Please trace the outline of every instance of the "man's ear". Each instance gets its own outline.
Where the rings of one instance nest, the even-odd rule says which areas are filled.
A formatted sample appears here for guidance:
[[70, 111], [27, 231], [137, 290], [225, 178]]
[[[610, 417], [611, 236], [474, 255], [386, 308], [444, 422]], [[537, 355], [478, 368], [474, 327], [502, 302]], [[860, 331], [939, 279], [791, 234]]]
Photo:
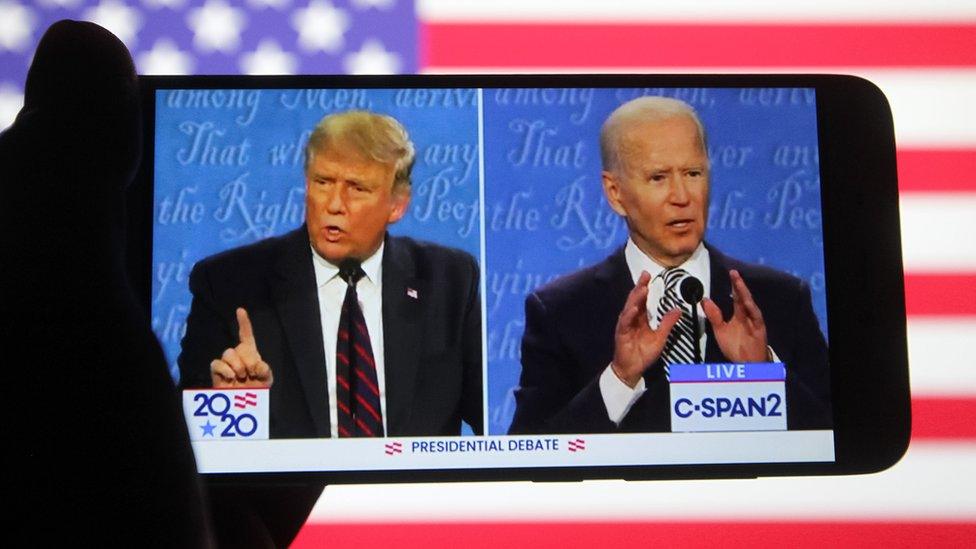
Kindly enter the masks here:
[[620, 194], [621, 194], [620, 183], [617, 174], [606, 170], [601, 172], [603, 188], [608, 203], [614, 211], [623, 217], [626, 217], [626, 211], [622, 204]]
[[407, 185], [399, 185], [394, 188], [392, 195], [393, 206], [388, 220], [388, 224], [392, 224], [398, 222], [406, 213], [411, 197], [411, 187]]

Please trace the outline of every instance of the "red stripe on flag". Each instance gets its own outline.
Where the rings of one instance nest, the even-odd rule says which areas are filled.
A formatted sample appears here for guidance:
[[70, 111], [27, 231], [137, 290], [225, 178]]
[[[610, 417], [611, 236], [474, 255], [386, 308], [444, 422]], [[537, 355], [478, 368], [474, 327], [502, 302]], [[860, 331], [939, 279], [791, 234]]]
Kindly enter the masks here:
[[946, 274], [924, 273], [908, 273], [905, 277], [906, 311], [909, 316], [918, 315], [976, 315], [976, 274]]
[[937, 192], [976, 191], [976, 149], [950, 149], [944, 150], [898, 149], [897, 155], [899, 186], [900, 191], [933, 191]]
[[976, 25], [920, 24], [915, 25], [851, 24], [777, 24], [773, 25], [652, 23], [575, 24], [517, 23], [443, 23], [427, 23], [422, 27], [421, 51], [422, 67], [682, 67], [693, 66], [722, 67], [760, 66], [769, 67], [835, 67], [841, 64], [848, 67], [945, 66], [976, 66]]
[[976, 398], [912, 398], [912, 438], [939, 439], [976, 439]]
[[976, 523], [967, 522], [712, 522], [671, 521], [667, 522], [554, 522], [532, 523], [521, 522], [361, 524], [305, 524], [292, 546], [297, 549], [324, 547], [395, 547], [399, 549], [426, 549], [463, 546], [467, 549], [497, 549], [501, 547], [531, 547], [535, 549], [554, 549], [608, 547], [618, 549], [660, 547], [702, 548], [725, 547], [783, 547], [821, 549], [825, 547], [919, 547], [933, 548], [970, 546], [976, 539]]

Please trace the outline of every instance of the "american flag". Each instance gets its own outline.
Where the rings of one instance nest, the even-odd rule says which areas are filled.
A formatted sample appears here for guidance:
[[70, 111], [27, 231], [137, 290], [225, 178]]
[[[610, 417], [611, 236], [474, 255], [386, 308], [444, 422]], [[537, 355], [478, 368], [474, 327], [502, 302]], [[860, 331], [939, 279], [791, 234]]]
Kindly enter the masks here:
[[295, 546], [344, 545], [506, 547], [773, 545], [798, 546], [958, 546], [976, 544], [976, 354], [968, 346], [976, 340], [976, 55], [976, 4], [970, 0], [823, 0], [813, 3], [772, 0], [688, 0], [665, 2], [613, 0], [418, 0], [416, 4], [401, 0], [145, 0], [141, 2], [114, 0], [0, 0], [0, 127], [7, 126], [20, 107], [24, 75], [37, 40], [49, 23], [64, 17], [96, 21], [116, 33], [131, 49], [140, 71], [145, 74], [499, 72], [822, 72], [859, 74], [878, 84], [892, 102], [897, 138], [914, 417], [912, 443], [905, 459], [886, 472], [870, 476], [640, 483], [611, 482], [337, 486], [327, 488]]

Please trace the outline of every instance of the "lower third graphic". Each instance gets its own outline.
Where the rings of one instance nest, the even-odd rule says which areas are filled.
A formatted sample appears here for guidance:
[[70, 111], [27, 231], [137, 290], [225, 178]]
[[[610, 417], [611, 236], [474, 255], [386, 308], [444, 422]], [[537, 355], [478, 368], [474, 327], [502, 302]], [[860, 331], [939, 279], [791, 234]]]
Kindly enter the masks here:
[[403, 450], [403, 446], [401, 442], [393, 442], [385, 444], [385, 451], [386, 455], [401, 454]]
[[573, 452], [581, 451], [585, 451], [585, 440], [580, 438], [568, 441], [568, 451]]

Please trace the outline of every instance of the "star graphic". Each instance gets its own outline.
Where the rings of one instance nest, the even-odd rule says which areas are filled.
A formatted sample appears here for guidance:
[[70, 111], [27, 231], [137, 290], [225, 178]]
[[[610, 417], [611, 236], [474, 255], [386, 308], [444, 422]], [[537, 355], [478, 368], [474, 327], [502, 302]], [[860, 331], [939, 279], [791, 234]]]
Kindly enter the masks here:
[[0, 85], [0, 131], [12, 124], [23, 104], [23, 94], [19, 88], [7, 83]]
[[161, 38], [156, 41], [151, 50], [146, 51], [138, 56], [138, 67], [140, 73], [150, 75], [154, 74], [183, 75], [190, 74], [194, 67], [194, 61], [191, 55], [178, 49], [175, 43], [170, 38]]
[[135, 43], [136, 36], [143, 23], [138, 10], [129, 7], [118, 0], [102, 0], [98, 5], [82, 13], [82, 18], [100, 25], [113, 33], [131, 49]]
[[258, 45], [257, 49], [253, 52], [241, 55], [240, 66], [242, 71], [249, 75], [270, 74], [294, 74], [297, 67], [295, 56], [283, 50], [278, 43], [271, 39], [264, 39]]
[[15, 2], [0, 2], [0, 50], [23, 51], [33, 44], [31, 39], [36, 19], [35, 14], [30, 9]]
[[397, 0], [352, 0], [352, 4], [359, 10], [365, 10], [371, 8], [375, 8], [381, 10], [390, 10], [395, 4]]
[[367, 39], [359, 51], [347, 55], [344, 60], [344, 67], [347, 73], [352, 74], [393, 74], [399, 71], [401, 64], [399, 56], [395, 53], [387, 51], [379, 40], [373, 39]]
[[348, 30], [350, 23], [348, 15], [342, 10], [336, 8], [326, 0], [311, 0], [307, 8], [295, 10], [292, 17], [292, 25], [298, 33], [298, 42], [306, 51], [325, 51], [334, 53], [341, 49], [344, 41], [343, 35]]
[[287, 6], [290, 2], [290, 0], [248, 0], [248, 4], [253, 8], [258, 9], [268, 8], [269, 7], [277, 10], [281, 10]]
[[81, 2], [81, 0], [38, 0], [37, 3], [48, 9], [55, 9], [60, 8], [64, 9], [73, 8], [77, 7]]
[[175, 10], [181, 8], [186, 2], [186, 0], [142, 0], [144, 5], [151, 9], [169, 8]]
[[208, 419], [207, 424], [199, 426], [203, 431], [202, 436], [214, 436], [214, 430], [216, 426], [211, 424]]
[[241, 32], [246, 24], [246, 19], [243, 10], [231, 7], [225, 0], [207, 0], [202, 7], [190, 10], [187, 20], [188, 26], [194, 31], [194, 46], [199, 50], [206, 52], [218, 50], [225, 53], [233, 53], [239, 46]]

